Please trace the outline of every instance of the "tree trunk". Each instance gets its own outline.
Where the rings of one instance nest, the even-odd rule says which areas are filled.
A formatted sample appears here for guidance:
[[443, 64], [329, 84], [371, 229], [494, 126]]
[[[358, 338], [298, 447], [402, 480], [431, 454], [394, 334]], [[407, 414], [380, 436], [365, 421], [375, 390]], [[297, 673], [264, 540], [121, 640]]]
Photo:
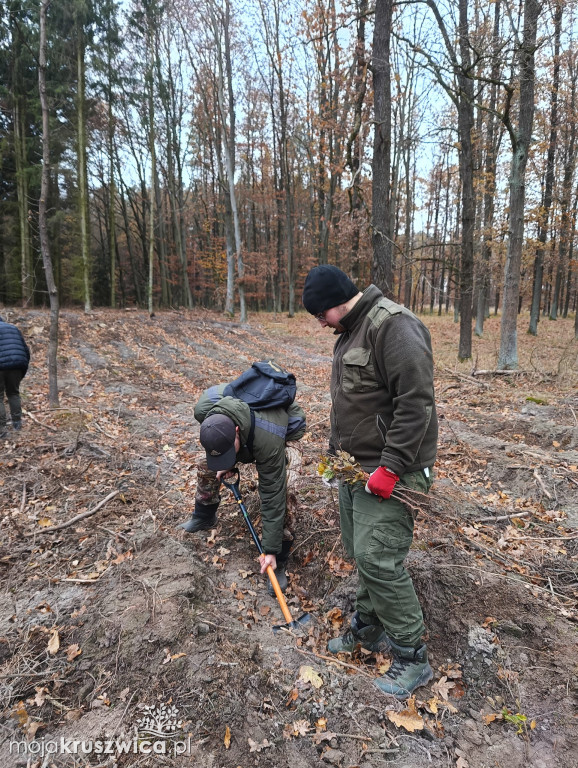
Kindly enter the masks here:
[[391, 194], [390, 185], [391, 163], [391, 85], [390, 48], [393, 0], [376, 0], [375, 10], [372, 65], [374, 96], [374, 135], [372, 169], [373, 184], [372, 191], [372, 243], [373, 249], [372, 280], [388, 298], [393, 296], [393, 252], [391, 232], [390, 204]]
[[365, 15], [367, 11], [368, 0], [357, 0], [357, 12], [358, 20], [357, 24], [356, 59], [356, 72], [354, 80], [354, 96], [353, 125], [346, 144], [346, 156], [352, 179], [351, 186], [348, 191], [349, 195], [349, 213], [353, 222], [352, 244], [350, 254], [351, 271], [354, 278], [358, 278], [358, 266], [360, 238], [362, 203], [360, 191], [360, 173], [362, 154], [362, 139], [360, 135], [362, 123], [363, 106], [367, 87], [366, 77], [367, 67], [365, 45]]
[[8, 19], [11, 41], [13, 118], [14, 128], [14, 160], [19, 227], [21, 290], [21, 304], [25, 307], [33, 303], [34, 293], [33, 265], [31, 249], [28, 200], [29, 192], [29, 183], [28, 179], [29, 169], [27, 146], [26, 115], [28, 101], [24, 79], [24, 65], [22, 61], [22, 52], [26, 45], [21, 26], [15, 13], [10, 9]]
[[26, 148], [25, 117], [25, 99], [15, 92], [13, 113], [14, 125], [14, 148], [19, 228], [21, 279], [21, 290], [22, 306], [26, 307], [33, 302], [33, 271], [30, 240], [30, 230], [28, 218], [28, 196], [29, 192], [28, 177], [28, 166]]
[[[223, 145], [226, 174], [223, 185], [227, 200], [227, 208], [230, 218], [227, 230], [228, 277], [231, 282], [231, 290], [234, 285], [234, 264], [236, 259], [238, 279], [237, 285], [239, 294], [240, 310], [240, 322], [246, 322], [247, 318], [244, 278], [244, 267], [239, 216], [235, 184], [236, 119], [233, 88], [233, 77], [230, 44], [230, 1], [225, 0], [224, 10], [218, 22], [215, 13], [215, 7], [211, 6], [211, 18], [213, 26], [213, 35], [217, 50], [217, 97], [223, 133]], [[231, 315], [234, 309], [230, 290], [228, 285], [227, 296], [227, 310]], [[225, 103], [225, 74], [226, 76], [227, 99]], [[223, 46], [221, 42], [221, 30], [223, 37]]]
[[560, 42], [563, 7], [562, 2], [557, 1], [554, 16], [554, 58], [553, 83], [550, 98], [550, 132], [547, 156], [546, 176], [538, 229], [538, 244], [535, 256], [533, 290], [528, 333], [535, 336], [537, 335], [543, 284], [543, 271], [544, 253], [547, 236], [550, 210], [552, 203], [554, 180], [558, 122], [558, 97], [560, 77]]
[[473, 101], [474, 95], [473, 80], [466, 75], [470, 67], [470, 51], [467, 9], [467, 0], [459, 0], [459, 40], [461, 63], [458, 73], [459, 94], [458, 101], [458, 129], [460, 145], [460, 172], [462, 187], [462, 240], [460, 274], [460, 332], [458, 356], [460, 360], [471, 359], [472, 339], [473, 260], [474, 252], [475, 201], [473, 177], [473, 158], [472, 131], [474, 124], [474, 114]]
[[494, 219], [496, 184], [497, 158], [499, 141], [496, 137], [496, 118], [495, 113], [497, 98], [497, 83], [500, 71], [500, 60], [499, 56], [501, 0], [496, 0], [494, 10], [493, 51], [493, 60], [490, 77], [492, 81], [490, 88], [490, 99], [486, 140], [486, 148], [483, 211], [483, 234], [482, 255], [479, 279], [475, 332], [476, 336], [482, 337], [486, 310], [489, 301], [490, 281], [490, 269], [494, 232]]
[[47, 11], [51, 0], [41, 0], [40, 7], [40, 27], [38, 77], [42, 119], [42, 157], [41, 190], [39, 201], [39, 227], [40, 245], [50, 303], [50, 320], [48, 354], [49, 392], [49, 402], [52, 407], [59, 407], [57, 358], [59, 326], [59, 303], [58, 292], [55, 284], [49, 245], [47, 219], [47, 200], [49, 187], [50, 165], [50, 143], [49, 110], [46, 90], [47, 44], [46, 31]]
[[[108, 100], [108, 119], [107, 132], [109, 159], [109, 192], [108, 231], [110, 270], [110, 303], [113, 310], [116, 306], [116, 251], [117, 247], [116, 230], [116, 218], [115, 214], [116, 204], [116, 195], [114, 165], [114, 123], [112, 111], [112, 89], [109, 85]], [[112, 75], [109, 62], [109, 83]]]
[[[576, 122], [572, 121], [570, 125], [565, 127], [564, 133], [565, 157], [560, 209], [561, 213], [560, 236], [558, 242], [558, 258], [553, 299], [550, 311], [550, 319], [555, 320], [558, 315], [558, 309], [561, 304], [561, 296], [568, 253], [568, 246], [572, 233], [572, 182], [575, 170]], [[571, 76], [569, 113], [575, 114], [577, 71], [572, 71]], [[565, 139], [569, 133], [569, 140]]]
[[[153, 302], [154, 282], [154, 263], [155, 241], [155, 214], [156, 167], [155, 134], [154, 122], [155, 120], [153, 90], [153, 80], [152, 63], [149, 70], [148, 84], [149, 90], [148, 102], [149, 100], [149, 145], [151, 169], [151, 176], [149, 196], [149, 223], [148, 231], [149, 235], [148, 244], [148, 286], [147, 293], [148, 310], [150, 318], [154, 316]], [[152, 56], [152, 38], [149, 42], [150, 47], [148, 55]]]
[[77, 155], [79, 208], [80, 234], [80, 244], [83, 279], [84, 308], [85, 312], [91, 312], [90, 241], [90, 234], [87, 169], [86, 134], [86, 122], [85, 109], [86, 105], [85, 90], [85, 48], [84, 33], [78, 20], [76, 56], [77, 60]]
[[517, 338], [517, 321], [520, 281], [520, 271], [523, 243], [524, 225], [525, 173], [532, 130], [534, 111], [535, 52], [537, 32], [537, 24], [542, 5], [536, 0], [525, 0], [523, 39], [520, 54], [520, 86], [518, 131], [511, 130], [512, 148], [512, 157], [510, 179], [510, 197], [509, 240], [505, 267], [503, 305], [498, 368], [504, 370], [515, 370], [518, 365]]

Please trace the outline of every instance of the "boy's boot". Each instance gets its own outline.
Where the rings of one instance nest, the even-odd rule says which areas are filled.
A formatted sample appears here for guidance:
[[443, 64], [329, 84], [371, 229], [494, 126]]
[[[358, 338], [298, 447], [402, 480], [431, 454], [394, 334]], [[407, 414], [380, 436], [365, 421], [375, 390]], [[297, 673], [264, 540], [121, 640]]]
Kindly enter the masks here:
[[196, 502], [194, 511], [190, 519], [184, 523], [178, 526], [189, 533], [193, 533], [215, 527], [217, 520], [216, 512], [220, 503], [206, 505]]
[[349, 628], [342, 637], [336, 638], [329, 641], [327, 648], [330, 653], [353, 653], [357, 645], [370, 652], [379, 652], [384, 653], [388, 652], [390, 646], [389, 639], [386, 634], [381, 625], [368, 624], [362, 623], [357, 610], [352, 617]]
[[427, 646], [423, 644], [417, 648], [400, 646], [390, 640], [393, 657], [392, 665], [386, 674], [373, 682], [380, 690], [401, 700], [408, 698], [416, 688], [427, 684], [433, 678], [433, 672], [428, 661]]

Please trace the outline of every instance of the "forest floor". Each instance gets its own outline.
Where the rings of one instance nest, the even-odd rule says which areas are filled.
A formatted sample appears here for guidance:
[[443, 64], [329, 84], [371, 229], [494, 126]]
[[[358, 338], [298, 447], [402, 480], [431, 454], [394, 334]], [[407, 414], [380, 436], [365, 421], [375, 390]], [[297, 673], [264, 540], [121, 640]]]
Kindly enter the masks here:
[[[336, 766], [340, 768], [576, 768], [578, 764], [578, 601], [578, 348], [571, 321], [541, 321], [538, 338], [527, 337], [520, 317], [518, 374], [493, 375], [499, 347], [499, 319], [489, 318], [483, 339], [474, 339], [474, 362], [456, 363], [458, 327], [449, 317], [425, 317], [433, 338], [441, 442], [430, 505], [417, 519], [414, 544], [407, 561], [423, 607], [434, 679], [405, 705], [380, 693], [371, 682], [389, 662], [383, 656], [327, 658], [326, 639], [342, 632], [352, 612], [357, 574], [340, 546], [336, 491], [321, 484], [316, 465], [327, 446], [332, 335], [303, 313], [292, 319], [260, 313], [243, 326], [210, 312], [160, 312], [152, 320], [142, 311], [62, 311], [59, 356], [60, 408], [48, 409], [46, 359], [49, 316], [44, 310], [13, 310], [3, 315], [21, 328], [31, 347], [33, 363], [23, 385], [24, 429], [3, 441], [0, 456], [0, 765], [7, 768], [65, 766], [198, 766], [217, 768]], [[297, 541], [289, 569], [288, 604], [294, 617], [307, 610], [315, 619], [304, 632], [273, 634], [271, 625], [284, 622], [276, 600], [267, 594], [253, 547], [232, 495], [224, 491], [216, 529], [192, 537], [176, 527], [192, 513], [200, 443], [192, 408], [204, 387], [234, 378], [254, 360], [272, 357], [298, 376], [298, 399], [308, 414], [308, 432], [301, 442], [304, 462], [290, 500], [297, 520]], [[258, 502], [253, 467], [241, 466], [241, 493], [258, 525]]]

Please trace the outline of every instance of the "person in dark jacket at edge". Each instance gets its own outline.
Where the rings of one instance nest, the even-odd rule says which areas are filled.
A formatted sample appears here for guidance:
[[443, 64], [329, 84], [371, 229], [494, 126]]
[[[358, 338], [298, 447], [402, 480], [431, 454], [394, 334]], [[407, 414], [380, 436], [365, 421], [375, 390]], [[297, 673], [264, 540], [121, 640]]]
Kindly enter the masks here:
[[[180, 526], [190, 534], [215, 527], [220, 499], [219, 490], [222, 478], [227, 479], [237, 463], [255, 463], [258, 474], [258, 489], [261, 505], [262, 529], [262, 544], [265, 554], [261, 559], [261, 574], [271, 565], [282, 590], [286, 590], [288, 583], [285, 570], [294, 536], [285, 524], [287, 486], [285, 446], [287, 442], [299, 440], [306, 432], [305, 414], [299, 405], [292, 403], [287, 409], [280, 407], [254, 411], [254, 432], [251, 440], [251, 411], [248, 404], [237, 398], [222, 395], [227, 384], [218, 384], [204, 391], [194, 409], [195, 419], [201, 423], [200, 441], [207, 455], [198, 462], [195, 507], [191, 518]], [[269, 594], [274, 594], [272, 586], [268, 584]]]
[[4, 401], [5, 395], [9, 405], [13, 429], [19, 431], [22, 427], [22, 413], [20, 393], [20, 384], [28, 369], [30, 358], [30, 351], [20, 330], [15, 326], [6, 322], [0, 317], [0, 439], [7, 436], [7, 416]]
[[436, 457], [438, 426], [434, 399], [433, 360], [430, 335], [424, 324], [407, 309], [386, 298], [374, 284], [361, 293], [345, 273], [331, 264], [313, 267], [306, 278], [302, 300], [305, 308], [336, 335], [330, 388], [332, 400], [330, 454], [342, 449], [351, 455], [370, 476], [367, 484], [340, 482], [339, 501], [341, 531], [345, 551], [357, 563], [359, 583], [356, 599], [356, 611], [345, 634], [328, 642], [330, 653], [353, 652], [359, 643], [366, 651], [391, 652], [394, 661], [386, 674], [374, 681], [379, 689], [402, 700], [433, 677], [423, 636], [425, 630], [422, 612], [411, 578], [403, 564], [413, 538], [414, 516], [391, 494], [397, 484], [428, 493], [432, 483], [432, 469]]

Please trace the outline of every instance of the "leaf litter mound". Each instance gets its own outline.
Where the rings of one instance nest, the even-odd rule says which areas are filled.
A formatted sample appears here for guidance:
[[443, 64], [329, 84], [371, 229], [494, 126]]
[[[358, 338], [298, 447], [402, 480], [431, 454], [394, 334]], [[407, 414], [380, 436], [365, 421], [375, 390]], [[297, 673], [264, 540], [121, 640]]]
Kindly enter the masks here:
[[[308, 317], [255, 316], [244, 326], [209, 312], [164, 312], [151, 319], [141, 312], [63, 312], [59, 353], [61, 400], [59, 409], [48, 409], [44, 376], [48, 313], [18, 310], [12, 316], [30, 341], [34, 363], [24, 384], [25, 429], [4, 442], [0, 465], [2, 495], [0, 623], [0, 764], [8, 766], [110, 766], [169, 765], [306, 767], [316, 765], [422, 768], [426, 766], [572, 768], [578, 764], [576, 634], [578, 438], [575, 347], [569, 325], [558, 324], [556, 339], [532, 339], [535, 349], [521, 347], [521, 373], [491, 376], [496, 327], [477, 343], [476, 364], [455, 364], [449, 346], [456, 329], [447, 318], [432, 319], [441, 446], [431, 498], [417, 510], [415, 539], [407, 563], [423, 605], [434, 680], [404, 704], [382, 695], [371, 682], [389, 667], [388, 655], [327, 656], [326, 641], [344, 630], [353, 609], [356, 575], [340, 544], [336, 490], [322, 484], [316, 468], [327, 447], [332, 339]], [[273, 634], [271, 626], [284, 622], [276, 600], [267, 594], [252, 544], [231, 494], [223, 492], [217, 528], [200, 536], [188, 536], [176, 527], [192, 513], [199, 445], [193, 406], [204, 387], [234, 378], [254, 360], [273, 357], [296, 374], [310, 430], [301, 442], [302, 463], [288, 499], [296, 540], [289, 571], [288, 605], [294, 618], [308, 610], [316, 620], [303, 632]], [[62, 738], [92, 742], [121, 737], [134, 740], [131, 754], [15, 754], [14, 743], [46, 743]], [[178, 732], [187, 754], [142, 754], [143, 727], [154, 714], [166, 750]], [[241, 492], [256, 525], [260, 525], [254, 468], [241, 466]]]

